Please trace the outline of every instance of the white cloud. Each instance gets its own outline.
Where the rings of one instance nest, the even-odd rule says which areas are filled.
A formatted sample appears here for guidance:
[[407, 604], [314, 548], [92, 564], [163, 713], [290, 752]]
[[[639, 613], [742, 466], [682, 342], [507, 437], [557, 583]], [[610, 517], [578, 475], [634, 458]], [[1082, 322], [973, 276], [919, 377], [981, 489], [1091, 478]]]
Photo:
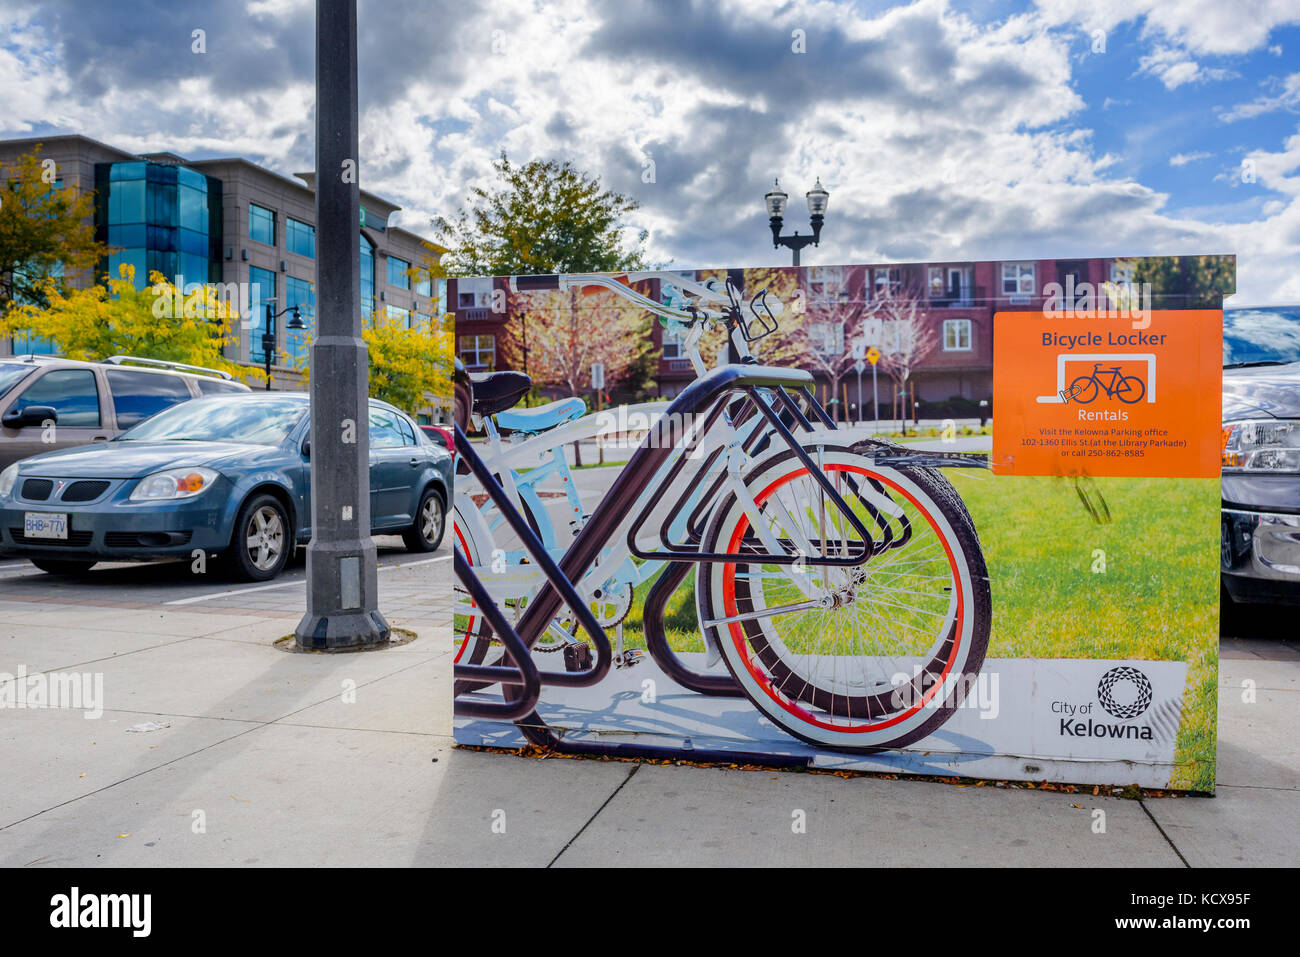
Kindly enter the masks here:
[[1280, 88], [1278, 95], [1260, 97], [1249, 103], [1240, 104], [1219, 114], [1222, 121], [1229, 122], [1249, 118], [1282, 109], [1294, 110], [1300, 107], [1300, 71], [1275, 82]]
[[[1260, 5], [1251, 17], [1197, 1], [1190, 6], [1252, 38], [1215, 39], [1212, 28], [1151, 0], [1040, 3], [1041, 10], [988, 25], [931, 0], [873, 15], [825, 0], [794, 0], [781, 6], [737, 0], [678, 8], [634, 0], [611, 4], [590, 0], [541, 5], [529, 0], [463, 0], [453, 30], [424, 3], [362, 1], [362, 26], [387, 15], [387, 32], [362, 42], [362, 185], [403, 205], [396, 223], [428, 236], [430, 216], [455, 213], [471, 186], [486, 183], [495, 155], [568, 159], [643, 203], [627, 226], [650, 229], [649, 257], [691, 266], [784, 262], [771, 245], [761, 198], [776, 174], [795, 197], [820, 177], [832, 194], [822, 245], [810, 261], [1239, 252], [1239, 287], [1256, 301], [1300, 296], [1299, 136], [1275, 152], [1252, 151], [1259, 178], [1241, 196], [1262, 198], [1252, 222], [1223, 224], [1168, 212], [1168, 196], [1124, 174], [1123, 156], [1095, 149], [1075, 84], [1076, 27], [1108, 29], [1143, 16], [1153, 74], [1168, 86], [1213, 79], [1202, 59], [1258, 48], [1293, 5]], [[159, 29], [138, 55], [121, 55], [116, 37], [81, 37], [75, 63], [67, 36], [53, 44], [40, 24], [58, 0], [0, 14], [0, 131], [14, 136], [34, 128], [81, 132], [131, 149], [170, 149], [183, 155], [242, 154], [289, 174], [313, 163], [310, 37], [310, 0], [259, 0], [242, 11], [177, 0], [186, 23], [204, 9], [211, 61], [166, 58], [171, 28]], [[244, 19], [253, 16], [284, 55], [227, 63]], [[792, 202], [789, 228], [807, 229], [801, 202]], [[805, 29], [808, 53], [792, 53], [790, 33]], [[641, 182], [644, 156], [655, 158], [655, 183]], [[1174, 167], [1205, 158], [1191, 151], [1169, 159]], [[98, 70], [97, 54], [117, 61]]]
[[1195, 152], [1187, 154], [1179, 153], [1170, 157], [1169, 164], [1174, 167], [1179, 168], [1200, 160], [1210, 157], [1212, 154], [1205, 152]]

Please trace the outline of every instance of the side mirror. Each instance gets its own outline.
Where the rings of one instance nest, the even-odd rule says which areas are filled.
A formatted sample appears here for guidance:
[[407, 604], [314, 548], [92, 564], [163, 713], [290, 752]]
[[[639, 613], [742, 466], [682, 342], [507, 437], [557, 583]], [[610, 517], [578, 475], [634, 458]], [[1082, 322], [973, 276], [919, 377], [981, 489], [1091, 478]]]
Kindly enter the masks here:
[[304, 458], [310, 459], [311, 447], [311, 443], [309, 439], [304, 441], [301, 447], [301, 452]]
[[12, 409], [6, 413], [0, 423], [9, 428], [21, 428], [27, 426], [39, 426], [48, 421], [57, 423], [58, 414], [53, 407], [41, 405], [29, 405], [20, 410]]

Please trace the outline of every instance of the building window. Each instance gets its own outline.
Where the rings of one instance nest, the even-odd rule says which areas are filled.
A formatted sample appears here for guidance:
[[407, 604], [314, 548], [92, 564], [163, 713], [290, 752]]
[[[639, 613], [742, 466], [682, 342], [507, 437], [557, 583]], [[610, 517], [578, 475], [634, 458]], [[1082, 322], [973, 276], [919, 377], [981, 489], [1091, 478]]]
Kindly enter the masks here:
[[285, 278], [285, 307], [291, 308], [296, 305], [299, 309], [300, 316], [307, 328], [303, 330], [293, 330], [286, 328], [286, 355], [290, 365], [300, 369], [307, 363], [309, 356], [309, 344], [315, 325], [315, 299], [314, 282], [290, 276]]
[[420, 270], [418, 274], [418, 278], [415, 285], [415, 292], [418, 296], [427, 297], [432, 297], [432, 284], [430, 275], [427, 270]]
[[489, 307], [491, 303], [492, 289], [492, 279], [488, 277], [476, 277], [457, 279], [457, 308], [461, 309]]
[[250, 202], [249, 209], [249, 236], [251, 240], [274, 246], [276, 233], [275, 228], [275, 212]]
[[463, 335], [459, 337], [459, 351], [462, 362], [468, 367], [493, 367], [495, 362], [495, 339], [490, 333], [480, 335]]
[[671, 323], [664, 327], [662, 339], [663, 346], [662, 357], [666, 359], [676, 359], [685, 357], [683, 350], [683, 336], [676, 323]]
[[808, 273], [808, 291], [810, 300], [825, 302], [833, 302], [847, 299], [848, 291], [845, 287], [843, 276], [843, 268], [838, 266], [831, 267], [810, 267]]
[[409, 271], [411, 267], [409, 262], [394, 256], [389, 256], [387, 260], [387, 284], [406, 290], [410, 290], [410, 280]]
[[[251, 267], [249, 273], [250, 293], [249, 353], [250, 361], [257, 363], [265, 363], [265, 355], [262, 348], [262, 336], [267, 331], [265, 317], [267, 301], [276, 299], [276, 273], [256, 267]], [[276, 302], [271, 302], [272, 309], [275, 311]]]
[[814, 347], [822, 356], [839, 356], [845, 352], [844, 339], [844, 324], [837, 322], [820, 322], [811, 324], [811, 335]]
[[309, 258], [314, 258], [315, 252], [315, 232], [313, 226], [290, 217], [286, 217], [286, 247], [289, 252]]
[[359, 240], [360, 244], [360, 274], [361, 296], [361, 311], [363, 323], [368, 323], [372, 316], [375, 296], [374, 281], [374, 244], [362, 233]]
[[386, 315], [388, 319], [396, 322], [403, 328], [410, 328], [410, 310], [393, 305], [386, 306]]
[[943, 351], [971, 351], [972, 323], [970, 319], [952, 319], [943, 321]]
[[901, 290], [902, 278], [901, 268], [896, 267], [874, 269], [874, 290], [877, 298], [898, 294]]
[[1036, 267], [1034, 262], [1007, 262], [1002, 264], [1002, 294], [1008, 296], [1032, 296], [1036, 293], [1035, 272]]
[[969, 274], [967, 268], [950, 266], [933, 266], [928, 268], [928, 297], [933, 302], [946, 303], [951, 306], [969, 305], [972, 301]]

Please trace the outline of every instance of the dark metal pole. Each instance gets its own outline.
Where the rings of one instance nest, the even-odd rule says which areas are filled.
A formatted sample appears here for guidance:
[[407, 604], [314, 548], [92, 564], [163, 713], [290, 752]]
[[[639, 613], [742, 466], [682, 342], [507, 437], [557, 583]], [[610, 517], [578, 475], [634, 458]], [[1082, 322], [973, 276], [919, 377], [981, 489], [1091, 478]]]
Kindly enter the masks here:
[[370, 529], [367, 348], [361, 335], [360, 296], [360, 210], [358, 172], [357, 0], [316, 0], [316, 191], [318, 334], [311, 351], [311, 417], [312, 539], [307, 551], [307, 611], [295, 632], [299, 647], [317, 650], [341, 650], [388, 641], [391, 628], [377, 608], [377, 556]]
[[272, 351], [268, 346], [268, 337], [274, 337], [274, 316], [272, 304], [267, 303], [265, 307], [265, 324], [261, 342], [264, 355], [265, 391], [271, 391]]

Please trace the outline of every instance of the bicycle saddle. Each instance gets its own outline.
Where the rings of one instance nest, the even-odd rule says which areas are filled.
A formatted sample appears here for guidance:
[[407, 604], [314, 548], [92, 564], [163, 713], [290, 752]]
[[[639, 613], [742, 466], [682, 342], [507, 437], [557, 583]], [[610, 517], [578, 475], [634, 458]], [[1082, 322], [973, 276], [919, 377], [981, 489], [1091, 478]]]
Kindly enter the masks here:
[[499, 412], [496, 417], [497, 426], [504, 430], [531, 433], [538, 433], [581, 417], [587, 410], [586, 402], [578, 397], [569, 397], [536, 407], [524, 409], [515, 409]]
[[505, 370], [496, 372], [469, 374], [473, 387], [473, 408], [475, 413], [482, 416], [490, 415], [511, 408], [529, 391], [532, 385], [531, 377], [521, 372]]

